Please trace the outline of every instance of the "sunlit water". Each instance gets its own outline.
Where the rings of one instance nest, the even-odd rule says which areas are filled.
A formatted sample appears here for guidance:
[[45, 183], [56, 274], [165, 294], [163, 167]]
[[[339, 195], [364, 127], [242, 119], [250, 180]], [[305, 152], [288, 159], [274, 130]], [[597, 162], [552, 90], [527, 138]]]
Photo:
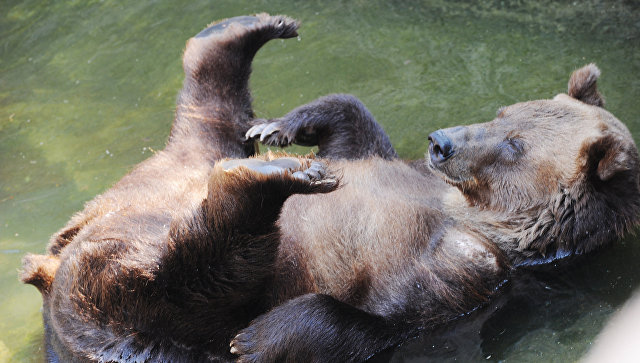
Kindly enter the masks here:
[[[0, 10], [0, 361], [42, 361], [41, 297], [34, 287], [19, 284], [16, 273], [25, 252], [43, 253], [49, 236], [87, 201], [122, 177], [132, 166], [163, 147], [172, 120], [174, 102], [182, 81], [181, 54], [186, 39], [215, 19], [263, 11], [287, 14], [303, 21], [299, 39], [271, 42], [257, 55], [252, 83], [257, 116], [274, 117], [326, 93], [345, 92], [359, 96], [383, 125], [402, 158], [411, 159], [423, 157], [428, 133], [441, 127], [491, 120], [499, 106], [530, 99], [549, 98], [565, 90], [570, 71], [586, 63], [595, 61], [603, 71], [599, 87], [607, 99], [607, 108], [628, 125], [637, 141], [640, 133], [640, 7], [633, 1], [562, 1], [558, 3], [529, 1], [467, 1], [191, 1], [181, 5], [165, 0], [149, 2], [83, 1], [1, 1]], [[396, 361], [447, 360], [472, 361], [574, 361], [585, 353], [604, 324], [640, 283], [640, 248], [637, 238], [632, 237], [570, 266], [521, 274], [494, 303], [429, 336], [420, 337], [379, 359]]]

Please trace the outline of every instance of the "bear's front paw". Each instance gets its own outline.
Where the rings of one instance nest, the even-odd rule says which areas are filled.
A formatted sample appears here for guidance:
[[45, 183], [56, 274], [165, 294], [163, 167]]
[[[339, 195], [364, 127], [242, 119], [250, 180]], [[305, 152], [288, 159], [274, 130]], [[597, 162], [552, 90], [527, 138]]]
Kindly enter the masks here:
[[315, 129], [310, 126], [305, 127], [295, 122], [288, 121], [283, 118], [270, 120], [258, 119], [254, 120], [255, 125], [246, 132], [245, 137], [248, 140], [257, 140], [266, 145], [281, 147], [287, 147], [294, 143], [303, 146], [314, 146], [318, 144], [318, 137]]
[[238, 159], [227, 160], [220, 163], [220, 167], [226, 172], [231, 172], [240, 168], [244, 168], [258, 174], [270, 176], [275, 176], [279, 175], [284, 176], [284, 180], [289, 180], [297, 184], [307, 185], [308, 192], [327, 192], [336, 189], [340, 181], [329, 170], [327, 166], [324, 162], [304, 158], [294, 157], [277, 157], [270, 153], [260, 158]]

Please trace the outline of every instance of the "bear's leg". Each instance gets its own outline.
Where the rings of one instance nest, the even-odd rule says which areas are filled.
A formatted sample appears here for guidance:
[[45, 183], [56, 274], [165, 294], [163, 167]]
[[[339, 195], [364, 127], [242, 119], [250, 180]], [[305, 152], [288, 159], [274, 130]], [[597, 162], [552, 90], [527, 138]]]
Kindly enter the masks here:
[[230, 351], [238, 356], [238, 362], [363, 362], [376, 353], [398, 343], [404, 335], [401, 327], [381, 317], [373, 315], [339, 301], [328, 295], [316, 294], [307, 294], [291, 300], [256, 318], [231, 341]]
[[[296, 31], [298, 24], [293, 20], [284, 16], [270, 16], [265, 13], [254, 16], [241, 16], [214, 23], [188, 41], [183, 57], [185, 80], [177, 103], [176, 114], [170, 137], [164, 154], [172, 156], [159, 163], [151, 163], [142, 168], [138, 168], [123, 180], [152, 178], [173, 167], [182, 168], [186, 164], [210, 167], [219, 159], [227, 157], [243, 158], [254, 154], [254, 145], [245, 142], [244, 135], [250, 126], [249, 121], [253, 116], [248, 85], [252, 59], [262, 45], [274, 38], [289, 38], [297, 35]], [[56, 255], [73, 240], [76, 234], [106, 207], [102, 204], [89, 204], [84, 211], [74, 216], [65, 227], [51, 238], [48, 248], [49, 253]], [[176, 166], [167, 166], [172, 161]]]
[[167, 253], [160, 264], [162, 268], [157, 277], [158, 292], [174, 305], [189, 307], [172, 314], [180, 317], [181, 325], [189, 331], [175, 333], [193, 337], [184, 340], [198, 345], [198, 339], [208, 339], [226, 345], [237, 331], [246, 326], [249, 321], [265, 311], [268, 291], [273, 272], [280, 236], [275, 224], [283, 204], [291, 194], [327, 193], [337, 188], [339, 181], [334, 178], [323, 163], [310, 159], [295, 157], [279, 157], [269, 153], [252, 159], [228, 160], [217, 163], [210, 178], [208, 196], [189, 218], [172, 223]]
[[295, 36], [298, 25], [295, 21], [284, 16], [270, 16], [266, 14], [259, 14], [255, 16], [245, 16], [233, 18], [213, 24], [188, 41], [183, 57], [183, 65], [185, 76], [183, 88], [178, 97], [175, 119], [167, 147], [168, 151], [178, 153], [184, 149], [205, 153], [211, 162], [226, 157], [242, 158], [254, 154], [254, 145], [245, 141], [244, 135], [250, 126], [249, 122], [253, 115], [250, 92], [248, 86], [252, 60], [257, 51], [269, 40], [277, 38], [290, 38]]
[[395, 159], [397, 155], [387, 135], [361, 101], [351, 95], [335, 94], [323, 97], [308, 104], [298, 107], [283, 117], [270, 120], [254, 120], [254, 125], [246, 134], [246, 139], [258, 139], [265, 144], [283, 147], [293, 144], [308, 146], [318, 145], [319, 149], [318, 156], [334, 159], [360, 159], [373, 156], [377, 156], [387, 159]]
[[[228, 343], [238, 331], [267, 309], [266, 304], [280, 238], [279, 232], [275, 224], [284, 203], [291, 194], [327, 193], [338, 187], [339, 182], [322, 162], [300, 157], [284, 157], [268, 153], [252, 159], [220, 160], [211, 171], [206, 199], [181, 216], [177, 214], [170, 222], [167, 242], [160, 245], [130, 242], [119, 238], [79, 242], [71, 246], [74, 257], [60, 263], [56, 257], [26, 256], [23, 280], [48, 293], [55, 269], [70, 277], [59, 282], [50, 301], [51, 322], [57, 323], [56, 338], [64, 339], [62, 344], [75, 353], [99, 361], [197, 362], [230, 358]], [[132, 229], [159, 228], [153, 223], [135, 224], [139, 219], [125, 220]], [[126, 327], [121, 331], [98, 321], [103, 318]], [[152, 211], [147, 211], [150, 215], [145, 221], [155, 217]], [[142, 265], [150, 261], [152, 265], [149, 269]]]

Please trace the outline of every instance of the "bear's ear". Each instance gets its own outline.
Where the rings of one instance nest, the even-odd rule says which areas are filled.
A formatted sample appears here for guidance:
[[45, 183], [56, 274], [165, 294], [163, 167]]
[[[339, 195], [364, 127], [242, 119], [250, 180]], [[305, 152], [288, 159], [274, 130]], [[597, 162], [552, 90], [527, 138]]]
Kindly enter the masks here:
[[612, 135], [605, 135], [593, 141], [587, 141], [583, 147], [582, 153], [585, 157], [585, 172], [592, 176], [597, 177], [600, 181], [605, 181], [609, 180], [619, 173], [633, 169], [635, 161], [631, 153], [628, 152], [626, 145], [617, 138]]
[[591, 63], [573, 72], [568, 83], [568, 92], [569, 96], [591, 105], [602, 107], [604, 106], [604, 100], [600, 93], [597, 90], [596, 82], [601, 72], [595, 64]]
[[49, 255], [42, 255], [28, 254], [22, 259], [23, 265], [20, 274], [20, 278], [23, 283], [32, 284], [43, 294], [48, 294], [50, 290], [60, 263], [60, 261], [57, 257]]

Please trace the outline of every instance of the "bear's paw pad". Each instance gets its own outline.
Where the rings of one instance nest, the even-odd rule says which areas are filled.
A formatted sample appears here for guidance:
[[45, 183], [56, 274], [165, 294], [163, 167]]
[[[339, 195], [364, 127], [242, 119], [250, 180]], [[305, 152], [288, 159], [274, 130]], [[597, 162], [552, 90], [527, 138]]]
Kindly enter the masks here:
[[196, 35], [195, 38], [205, 38], [214, 34], [222, 33], [228, 28], [230, 24], [237, 24], [246, 27], [248, 27], [260, 21], [258, 17], [252, 16], [238, 16], [240, 17], [235, 17], [219, 22], [213, 24], [209, 26]]
[[288, 17], [279, 15], [271, 16], [265, 13], [261, 13], [254, 16], [240, 16], [231, 18], [211, 24], [193, 37], [200, 39], [225, 34], [226, 30], [232, 28], [236, 29], [235, 34], [241, 38], [244, 35], [257, 32], [259, 33], [268, 34], [268, 39], [279, 38], [291, 38], [297, 36], [298, 25], [297, 21]]
[[292, 157], [282, 157], [273, 160], [249, 159], [238, 159], [228, 160], [221, 163], [223, 170], [228, 172], [240, 167], [243, 167], [255, 172], [265, 175], [282, 174], [289, 172], [294, 178], [308, 182], [312, 184], [336, 184], [336, 179], [330, 176], [326, 165], [321, 161], [310, 160], [307, 168], [298, 158]]

